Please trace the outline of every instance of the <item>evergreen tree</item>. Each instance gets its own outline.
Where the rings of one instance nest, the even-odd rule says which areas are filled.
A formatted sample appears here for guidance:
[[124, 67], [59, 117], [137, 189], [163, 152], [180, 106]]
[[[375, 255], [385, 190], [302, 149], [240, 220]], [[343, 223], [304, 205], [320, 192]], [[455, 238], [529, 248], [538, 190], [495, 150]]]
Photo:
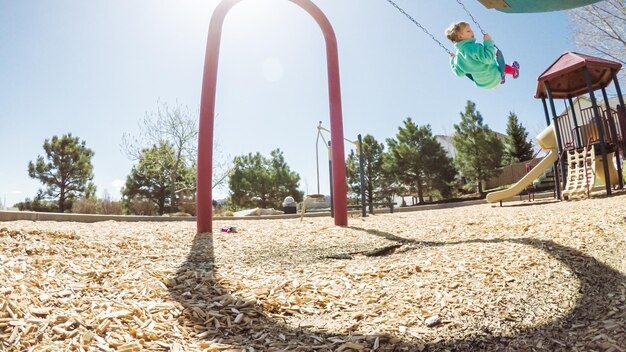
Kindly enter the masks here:
[[138, 197], [151, 202], [158, 208], [158, 214], [164, 214], [168, 202], [170, 206], [177, 203], [171, 199], [172, 179], [172, 172], [177, 176], [173, 179], [175, 183], [174, 187], [179, 191], [174, 196], [179, 197], [184, 190], [195, 190], [196, 176], [195, 168], [186, 166], [186, 160], [177, 158], [177, 153], [171, 145], [165, 141], [161, 141], [158, 145], [142, 150], [139, 156], [138, 164], [133, 167], [130, 174], [127, 178], [125, 186], [122, 190], [124, 198], [124, 202], [127, 208], [134, 197]]
[[298, 191], [300, 176], [289, 168], [284, 159], [283, 153], [278, 149], [271, 152], [269, 159], [264, 157], [259, 153], [234, 157], [233, 168], [228, 181], [230, 190], [229, 201], [235, 208], [242, 208], [255, 207], [266, 208], [270, 207], [279, 208], [285, 197], [291, 196], [297, 201], [302, 201], [303, 192]]
[[413, 190], [417, 191], [419, 202], [423, 204], [425, 191], [432, 196], [433, 190], [438, 190], [442, 196], [450, 195], [450, 188], [449, 183], [453, 181], [455, 175], [453, 167], [443, 148], [433, 136], [429, 125], [419, 127], [409, 117], [404, 121], [404, 126], [399, 128], [395, 139], [387, 139], [391, 156], [388, 160], [392, 165], [387, 168], [395, 171], [399, 180]]
[[28, 165], [28, 173], [30, 177], [38, 179], [48, 188], [44, 191], [40, 190], [38, 198], [45, 198], [58, 199], [58, 208], [61, 213], [67, 209], [71, 209], [71, 202], [78, 197], [89, 197], [95, 195], [95, 185], [91, 182], [94, 176], [91, 160], [94, 155], [93, 151], [86, 147], [85, 141], [79, 141], [79, 137], [73, 137], [70, 133], [60, 137], [56, 136], [44, 141], [45, 161], [43, 156], [38, 156], [34, 164], [31, 160]]
[[504, 154], [504, 160], [506, 164], [513, 164], [519, 162], [530, 160], [533, 156], [533, 146], [527, 139], [528, 133], [522, 124], [520, 123], [516, 114], [510, 111], [508, 118], [507, 127], [507, 135], [506, 148]]
[[453, 160], [448, 157], [444, 148], [431, 134], [424, 143], [423, 152], [426, 156], [423, 160], [423, 168], [426, 184], [431, 200], [434, 193], [438, 193], [440, 197], [445, 199], [452, 197], [452, 189], [451, 185], [455, 179], [457, 172], [454, 167]]
[[[409, 191], [400, 179], [400, 175], [396, 169], [396, 161], [392, 152], [383, 152], [382, 159], [383, 159], [382, 166], [381, 184], [384, 185], [380, 191], [379, 196], [383, 198], [387, 202], [393, 202], [394, 197], [397, 195], [404, 195]], [[404, 197], [403, 202], [404, 204]]]
[[300, 177], [297, 173], [291, 171], [285, 160], [283, 153], [278, 149], [277, 149], [270, 152], [269, 166], [270, 178], [272, 187], [270, 188], [269, 197], [270, 202], [266, 205], [273, 205], [277, 208], [281, 207], [285, 197], [292, 196], [297, 203], [303, 199], [303, 192], [298, 190]]
[[482, 195], [484, 193], [482, 183], [491, 177], [498, 175], [501, 166], [504, 146], [497, 136], [483, 121], [481, 114], [476, 109], [475, 103], [468, 101], [464, 113], [461, 113], [461, 121], [458, 125], [454, 124], [455, 134], [453, 137], [453, 143], [457, 151], [454, 161], [459, 172], [465, 178], [471, 183], [476, 183], [478, 192]]
[[[383, 173], [383, 158], [384, 144], [377, 141], [373, 136], [368, 134], [362, 140], [363, 144], [360, 149], [363, 154], [363, 161], [365, 188], [365, 192], [366, 202], [370, 204], [378, 200], [375, 192], [382, 187]], [[347, 175], [348, 185], [351, 191], [359, 195], [359, 203], [361, 190], [360, 178], [359, 157], [352, 149], [348, 155], [347, 164]], [[370, 212], [373, 212], [373, 206], [370, 205]]]

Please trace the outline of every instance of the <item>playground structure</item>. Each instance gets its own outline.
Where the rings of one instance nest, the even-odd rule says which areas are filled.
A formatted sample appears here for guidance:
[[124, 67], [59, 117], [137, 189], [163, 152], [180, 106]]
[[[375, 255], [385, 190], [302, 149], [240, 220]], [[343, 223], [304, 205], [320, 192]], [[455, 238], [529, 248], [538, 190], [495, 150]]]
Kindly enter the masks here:
[[[622, 166], [622, 161], [626, 156], [626, 111], [623, 98], [616, 73], [621, 69], [621, 63], [572, 52], [566, 52], [539, 76], [535, 97], [542, 100], [548, 128], [537, 137], [539, 145], [550, 153], [520, 181], [507, 190], [490, 193], [487, 197], [487, 202], [497, 202], [518, 194], [544, 171], [553, 165], [558, 176], [554, 181], [557, 198], [567, 199], [572, 197], [587, 196], [596, 186], [604, 187], [607, 195], [611, 194], [614, 184], [623, 189], [624, 184]], [[578, 116], [572, 99], [588, 93], [592, 106], [583, 109], [579, 107]], [[615, 85], [619, 104], [612, 108], [605, 89], [611, 82]], [[561, 115], [556, 114], [554, 99], [568, 100], [570, 108]], [[603, 110], [598, 106], [594, 91], [601, 90], [604, 102]], [[549, 102], [552, 118], [549, 114], [546, 98]]]
[[[218, 64], [222, 29], [225, 17], [232, 7], [243, 0], [221, 0], [211, 17], [206, 47], [201, 97], [198, 142], [197, 193], [196, 199], [197, 233], [212, 232], [212, 173], [214, 125]], [[330, 125], [332, 149], [333, 184], [332, 188], [335, 226], [347, 226], [347, 191], [343, 135], [341, 97], [337, 41], [333, 28], [324, 13], [311, 0], [289, 0], [310, 14], [321, 29], [325, 39], [326, 49], [329, 95]], [[494, 8], [500, 11], [517, 13], [555, 11], [573, 8], [594, 3], [601, 0], [564, 0], [560, 1], [534, 0], [478, 0], [488, 8]], [[427, 34], [441, 45], [430, 33], [409, 15], [399, 8], [410, 19]], [[476, 24], [481, 27], [461, 1], [457, 0]], [[606, 152], [602, 148], [602, 154], [606, 161]]]
[[[552, 116], [552, 122], [555, 128], [560, 155], [559, 163], [556, 168], [557, 196], [561, 198], [580, 193], [581, 184], [585, 183], [587, 189], [603, 185], [607, 195], [611, 195], [613, 184], [623, 188], [622, 160], [626, 154], [626, 116], [624, 112], [624, 101], [616, 73], [621, 69], [621, 63], [572, 52], [565, 52], [540, 76], [535, 97], [541, 99], [544, 107], [546, 122], [551, 122], [546, 99], [548, 99]], [[578, 117], [573, 106], [572, 98], [578, 97], [587, 93], [591, 101], [591, 107], [581, 110]], [[571, 109], [560, 116], [556, 114], [554, 99], [563, 99], [568, 101]], [[612, 108], [605, 88], [613, 83], [618, 96], [618, 105]], [[602, 94], [604, 103], [603, 110], [599, 106], [595, 94], [599, 89]]]

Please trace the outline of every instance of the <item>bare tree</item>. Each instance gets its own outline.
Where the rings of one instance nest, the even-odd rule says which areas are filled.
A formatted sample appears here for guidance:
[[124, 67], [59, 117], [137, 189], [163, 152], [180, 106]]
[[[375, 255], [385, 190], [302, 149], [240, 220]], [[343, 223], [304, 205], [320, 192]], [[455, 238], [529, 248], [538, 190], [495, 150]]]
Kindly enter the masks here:
[[[568, 11], [569, 18], [575, 42], [579, 47], [588, 49], [595, 55], [619, 62], [626, 66], [626, 0], [606, 0], [594, 4]], [[620, 73], [620, 77], [624, 77], [624, 72], [623, 68]]]
[[[139, 124], [140, 132], [136, 135], [124, 133], [122, 137], [121, 150], [133, 161], [138, 161], [144, 150], [160, 143], [165, 142], [171, 146], [175, 152], [175, 162], [172, 170], [168, 170], [171, 180], [171, 210], [174, 211], [175, 207], [176, 192], [195, 191], [188, 189], [176, 189], [176, 170], [183, 166], [196, 168], [197, 162], [198, 118], [199, 114], [198, 110], [192, 111], [187, 105], [182, 105], [177, 101], [173, 107], [164, 102], [158, 101], [156, 111], [147, 112]], [[220, 145], [215, 142], [214, 149], [213, 188], [224, 184], [230, 167], [228, 162], [215, 157]], [[182, 166], [181, 163], [188, 163]]]
[[[222, 150], [221, 145], [217, 139], [214, 139], [213, 151], [212, 174], [212, 189], [227, 187], [227, 179], [232, 169], [232, 158], [229, 156], [223, 154]], [[216, 158], [217, 155], [220, 158]]]

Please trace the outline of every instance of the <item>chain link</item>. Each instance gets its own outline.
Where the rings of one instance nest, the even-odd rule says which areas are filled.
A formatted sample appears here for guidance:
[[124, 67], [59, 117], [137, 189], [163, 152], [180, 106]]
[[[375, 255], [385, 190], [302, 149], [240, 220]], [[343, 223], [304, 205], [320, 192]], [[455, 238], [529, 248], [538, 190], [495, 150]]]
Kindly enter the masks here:
[[[451, 51], [438, 40], [424, 27], [409, 14], [400, 7], [392, 0], [387, 0], [387, 1], [410, 20], [419, 28], [426, 34], [432, 38], [436, 43], [438, 43], [441, 48], [451, 56], [455, 55]], [[480, 24], [462, 2], [461, 0], [456, 0], [459, 5], [463, 8], [466, 13], [477, 26], [480, 30], [483, 36], [486, 34], [486, 33]], [[500, 50], [498, 47], [494, 45], [498, 52]]]
[[454, 54], [445, 46], [438, 40], [425, 28], [417, 21], [410, 15], [407, 13], [401, 8], [393, 1], [391, 0], [387, 0], [390, 4], [396, 8], [397, 10], [403, 14], [410, 20], [419, 28], [426, 34], [432, 38], [435, 42], [439, 44], [439, 46], [451, 56]]
[[465, 6], [461, 1], [462, 0], [456, 0], [459, 5], [464, 9], [467, 14], [478, 27], [481, 31], [483, 35], [483, 37], [486, 33], [483, 29], [479, 23]]
[[[483, 36], [487, 33], [483, 30], [483, 29], [480, 24], [474, 17], [471, 13], [460, 0], [456, 0], [459, 5], [464, 9], [467, 14], [478, 27], [480, 30]], [[494, 46], [498, 52], [499, 51], [501, 50], [497, 47], [499, 46], [494, 45]]]

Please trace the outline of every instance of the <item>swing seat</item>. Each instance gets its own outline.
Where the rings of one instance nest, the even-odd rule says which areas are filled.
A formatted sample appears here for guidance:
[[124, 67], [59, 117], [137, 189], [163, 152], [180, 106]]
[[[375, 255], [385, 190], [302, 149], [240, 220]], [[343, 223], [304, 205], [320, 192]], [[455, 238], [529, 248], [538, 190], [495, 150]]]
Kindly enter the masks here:
[[601, 1], [599, 0], [478, 0], [486, 7], [490, 9], [496, 9], [499, 11], [509, 13], [524, 13], [545, 12], [565, 10], [592, 4]]

